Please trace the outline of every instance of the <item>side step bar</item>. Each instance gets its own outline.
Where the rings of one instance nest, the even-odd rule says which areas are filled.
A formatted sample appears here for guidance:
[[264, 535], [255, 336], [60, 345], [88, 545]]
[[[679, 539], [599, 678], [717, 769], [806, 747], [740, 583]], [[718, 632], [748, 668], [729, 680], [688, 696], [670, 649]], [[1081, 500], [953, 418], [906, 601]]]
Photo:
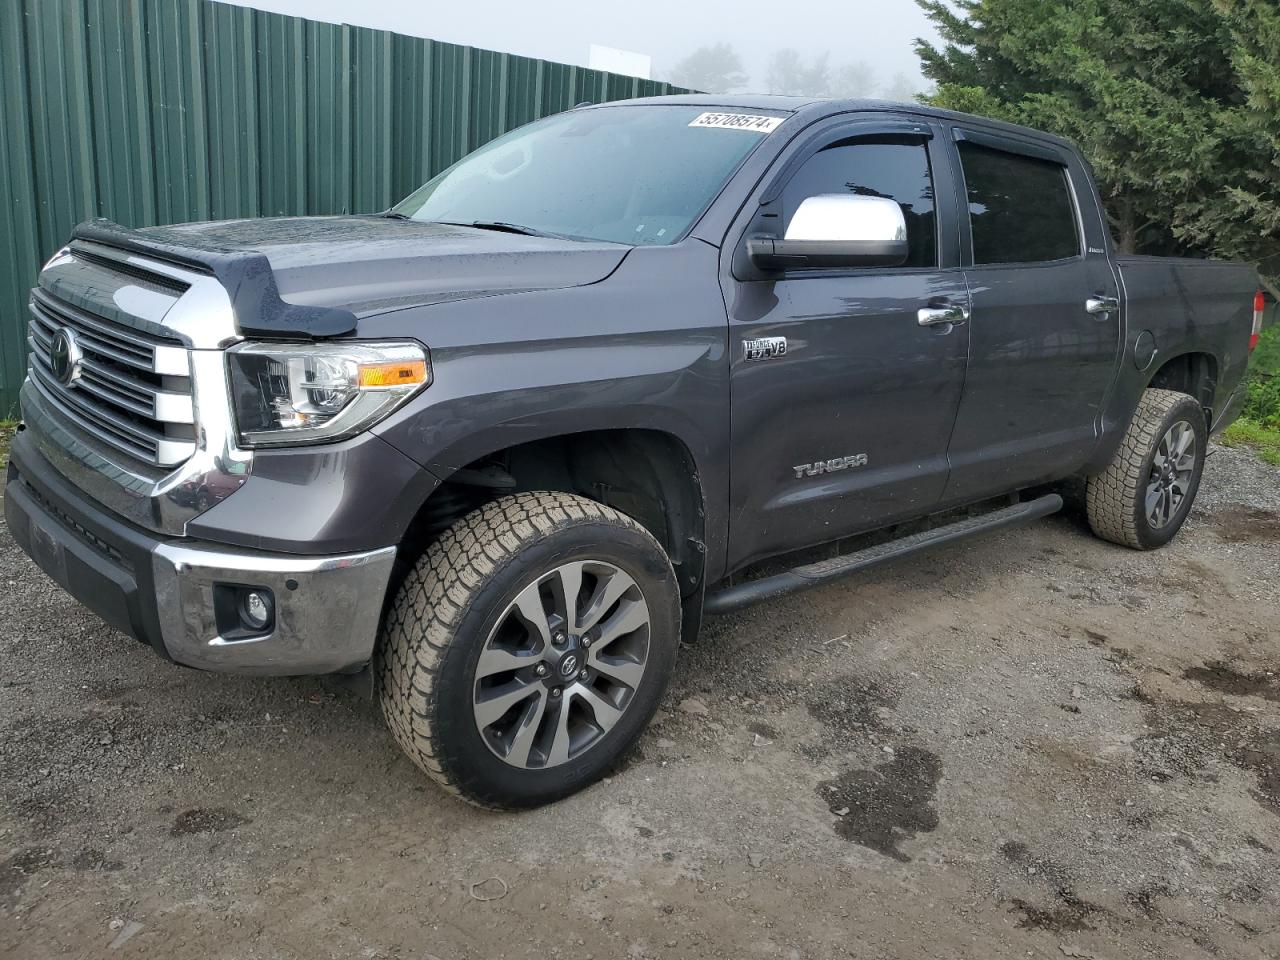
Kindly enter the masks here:
[[754, 603], [818, 586], [882, 563], [993, 530], [1025, 524], [1059, 511], [1064, 504], [1059, 494], [1049, 494], [1028, 502], [1016, 504], [978, 516], [963, 519], [951, 524], [914, 534], [836, 558], [800, 566], [776, 575], [746, 582], [709, 594], [705, 600], [704, 614], [725, 614]]

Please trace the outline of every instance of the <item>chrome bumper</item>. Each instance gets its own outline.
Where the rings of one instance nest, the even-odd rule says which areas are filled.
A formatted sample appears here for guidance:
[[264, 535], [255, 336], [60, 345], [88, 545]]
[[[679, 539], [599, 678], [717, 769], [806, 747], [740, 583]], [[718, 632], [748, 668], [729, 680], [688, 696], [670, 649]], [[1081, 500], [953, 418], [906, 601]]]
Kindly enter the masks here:
[[[226, 550], [209, 547], [159, 543], [152, 554], [155, 595], [164, 645], [175, 662], [203, 670], [243, 674], [294, 675], [338, 672], [367, 663], [372, 655], [383, 603], [396, 553], [394, 546], [365, 553], [319, 557], [299, 557]], [[218, 587], [243, 586], [271, 590], [275, 603], [274, 627], [268, 634], [238, 640], [220, 634], [214, 588]]]

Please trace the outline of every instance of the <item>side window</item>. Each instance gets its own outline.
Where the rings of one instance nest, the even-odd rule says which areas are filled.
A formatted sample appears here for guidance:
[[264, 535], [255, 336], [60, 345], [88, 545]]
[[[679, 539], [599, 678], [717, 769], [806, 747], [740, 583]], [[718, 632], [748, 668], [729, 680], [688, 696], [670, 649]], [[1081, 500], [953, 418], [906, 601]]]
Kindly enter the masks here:
[[976, 265], [1051, 261], [1078, 256], [1081, 250], [1076, 216], [1065, 168], [1057, 163], [962, 142], [958, 144], [966, 186]]
[[937, 265], [937, 233], [933, 185], [927, 149], [924, 144], [875, 139], [861, 139], [832, 144], [807, 160], [786, 185], [781, 196], [785, 230], [801, 202], [808, 197], [824, 194], [845, 193], [890, 198], [898, 202], [906, 219], [909, 250], [907, 267], [932, 267]]

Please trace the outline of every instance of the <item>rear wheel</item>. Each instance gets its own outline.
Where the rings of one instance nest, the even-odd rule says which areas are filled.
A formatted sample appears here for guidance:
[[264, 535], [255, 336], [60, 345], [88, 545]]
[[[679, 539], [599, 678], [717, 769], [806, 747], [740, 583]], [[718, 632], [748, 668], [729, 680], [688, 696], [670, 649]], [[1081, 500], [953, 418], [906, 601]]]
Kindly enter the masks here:
[[656, 707], [671, 675], [679, 636], [679, 595], [671, 565], [659, 544], [635, 520], [591, 500], [562, 493], [529, 493], [502, 498], [463, 518], [428, 548], [403, 583], [387, 617], [377, 670], [382, 711], [397, 741], [414, 762], [445, 787], [484, 807], [527, 807], [555, 800], [588, 785], [608, 770], [637, 739]]
[[1089, 479], [1087, 489], [1088, 515], [1093, 532], [1104, 539], [1140, 550], [1152, 549], [1168, 543], [1178, 532], [1190, 511], [1201, 480], [1207, 447], [1207, 430], [1203, 410], [1193, 397], [1173, 391], [1150, 389], [1145, 391], [1116, 456], [1105, 472]]

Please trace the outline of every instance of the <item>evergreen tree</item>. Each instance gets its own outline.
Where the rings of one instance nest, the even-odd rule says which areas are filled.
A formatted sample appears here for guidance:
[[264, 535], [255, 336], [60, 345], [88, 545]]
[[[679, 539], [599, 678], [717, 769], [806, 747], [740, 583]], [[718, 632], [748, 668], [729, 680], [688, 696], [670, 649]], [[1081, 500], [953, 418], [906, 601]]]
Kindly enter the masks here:
[[745, 86], [747, 80], [740, 57], [732, 46], [726, 42], [697, 48], [673, 67], [670, 73], [671, 83], [701, 92], [722, 94], [733, 92]]
[[766, 82], [769, 92], [784, 95], [824, 97], [832, 94], [832, 83], [829, 64], [829, 54], [825, 52], [809, 61], [805, 61], [799, 52], [791, 48], [784, 48], [777, 51], [771, 56], [768, 67]]
[[958, 0], [954, 8], [942, 0], [917, 0], [944, 39], [941, 48], [917, 40], [924, 74], [938, 85], [929, 102], [949, 108], [1003, 118], [1073, 138], [1093, 164], [1119, 246], [1125, 251], [1202, 253], [1253, 261], [1272, 279], [1280, 274], [1280, 10], [1271, 0]]
[[862, 61], [853, 61], [843, 65], [836, 72], [830, 88], [832, 95], [841, 97], [864, 98], [875, 96], [878, 85], [875, 73], [869, 65]]

